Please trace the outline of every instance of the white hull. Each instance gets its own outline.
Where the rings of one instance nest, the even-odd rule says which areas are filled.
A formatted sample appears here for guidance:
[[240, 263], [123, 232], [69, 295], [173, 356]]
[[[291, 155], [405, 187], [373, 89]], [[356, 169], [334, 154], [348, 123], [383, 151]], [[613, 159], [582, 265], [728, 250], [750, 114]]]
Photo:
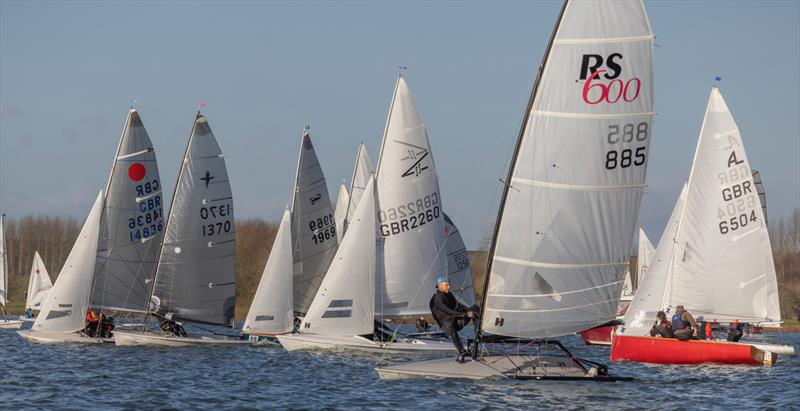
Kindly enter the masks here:
[[288, 351], [312, 351], [319, 350], [338, 351], [351, 350], [380, 353], [457, 353], [452, 343], [444, 341], [418, 340], [406, 340], [389, 343], [376, 342], [360, 336], [336, 336], [305, 334], [285, 334], [276, 336], [282, 346]]
[[23, 337], [30, 342], [44, 344], [62, 344], [66, 343], [85, 344], [93, 344], [114, 343], [113, 339], [107, 339], [88, 337], [77, 332], [63, 332], [41, 331], [26, 330], [24, 331], [17, 331], [19, 335]]
[[482, 357], [475, 361], [468, 359], [463, 363], [459, 363], [452, 359], [444, 359], [404, 363], [391, 366], [375, 368], [381, 379], [394, 379], [428, 377], [447, 378], [481, 379], [490, 378], [550, 379], [591, 379], [595, 378], [608, 379], [610, 377], [597, 377], [593, 368], [588, 373], [563, 356], [490, 356]]
[[118, 331], [114, 333], [114, 339], [117, 346], [148, 346], [179, 347], [202, 346], [208, 345], [223, 346], [248, 345], [253, 343], [249, 341], [214, 335], [191, 335], [188, 337], [183, 337], [167, 336], [160, 334], [149, 332], [126, 332]]
[[782, 345], [776, 344], [769, 344], [753, 343], [745, 341], [740, 342], [746, 343], [755, 347], [762, 351], [774, 353], [774, 354], [792, 356], [796, 355], [795, 350], [793, 346]]
[[23, 321], [19, 320], [0, 320], [0, 329], [11, 329], [15, 330], [20, 329], [20, 328], [23, 323]]

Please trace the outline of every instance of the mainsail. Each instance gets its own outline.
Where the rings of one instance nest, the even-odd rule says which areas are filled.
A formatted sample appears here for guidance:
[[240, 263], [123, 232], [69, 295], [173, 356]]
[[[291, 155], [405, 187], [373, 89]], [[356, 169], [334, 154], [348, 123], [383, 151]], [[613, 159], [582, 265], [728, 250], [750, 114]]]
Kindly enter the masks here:
[[5, 308], [7, 304], [8, 276], [7, 250], [5, 232], [5, 213], [0, 216], [0, 304], [3, 308], [5, 314]]
[[155, 271], [156, 260], [164, 229], [163, 216], [162, 189], [154, 149], [137, 110], [130, 108], [108, 180], [104, 202], [91, 302], [92, 308], [138, 312], [143, 311], [147, 304], [152, 278]]
[[425, 126], [417, 111], [409, 89], [404, 79], [399, 75], [388, 117], [377, 169], [378, 225], [382, 238], [382, 245], [378, 259], [376, 281], [376, 305], [378, 314], [385, 317], [415, 316], [430, 313], [428, 302], [435, 286], [435, 279], [447, 272], [447, 254], [445, 246], [443, 209], [435, 165]]
[[232, 194], [223, 154], [204, 116], [198, 112], [183, 159], [172, 201], [156, 272], [150, 309], [171, 319], [213, 324], [229, 324], [233, 317], [235, 306], [235, 233]]
[[291, 211], [285, 210], [274, 243], [243, 327], [243, 332], [274, 333], [284, 333], [291, 330], [293, 318], [292, 291], [292, 250], [291, 227]]
[[90, 293], [95, 264], [103, 202], [103, 193], [100, 191], [72, 249], [66, 260], [60, 273], [32, 328], [34, 331], [43, 330], [61, 332], [72, 332], [82, 330], [85, 325], [84, 318], [89, 307]]
[[483, 332], [527, 338], [555, 337], [594, 327], [615, 318], [624, 275], [633, 241], [643, 188], [652, 128], [653, 94], [652, 34], [642, 1], [566, 1], [539, 70], [510, 165], [491, 248], [481, 325]]
[[26, 303], [25, 307], [40, 311], [49, 293], [52, 288], [52, 282], [45, 266], [38, 252], [39, 251], [35, 251], [30, 274], [27, 295]]
[[454, 222], [450, 219], [448, 215], [444, 213], [444, 234], [446, 239], [447, 255], [447, 271], [446, 276], [450, 282], [451, 286], [451, 291], [457, 298], [460, 302], [466, 306], [474, 306], [475, 300], [472, 273], [470, 266], [469, 255], [460, 233]]
[[302, 135], [293, 195], [292, 209], [292, 226], [294, 275], [293, 280], [293, 300], [294, 310], [299, 313], [306, 313], [336, 252], [338, 244], [334, 213], [331, 203], [324, 174], [316, 154], [307, 127]]
[[375, 304], [374, 295], [375, 262], [376, 248], [374, 180], [370, 179], [352, 222], [349, 235], [345, 236], [327, 273], [301, 326], [301, 330], [313, 333], [346, 336], [369, 334], [373, 331], [373, 324]]
[[[372, 176], [374, 171], [371, 164], [365, 145], [360, 143], [353, 174], [351, 181], [350, 196], [344, 228], [345, 232], [349, 223], [353, 216], [359, 203], [365, 189], [368, 181]], [[340, 232], [339, 235], [343, 236], [344, 232]]]
[[345, 223], [347, 215], [347, 211], [349, 200], [349, 194], [344, 184], [340, 184], [334, 215], [336, 231], [339, 242], [340, 242], [343, 236]]
[[[640, 322], [653, 319], [651, 310], [658, 309], [669, 312], [677, 305], [682, 304], [698, 319], [725, 323], [737, 320], [745, 322], [773, 322], [781, 320], [776, 277], [768, 231], [760, 201], [739, 130], [719, 90], [715, 86], [711, 92], [686, 191], [685, 205], [680, 217], [675, 238], [667, 258], [657, 260], [651, 268], [647, 279], [666, 284], [656, 291], [664, 290], [662, 299], [633, 308], [630, 326], [637, 329]], [[657, 257], [663, 252], [660, 243]]]
[[640, 227], [637, 260], [637, 286], [641, 284], [654, 257], [656, 251], [646, 234], [642, 226]]

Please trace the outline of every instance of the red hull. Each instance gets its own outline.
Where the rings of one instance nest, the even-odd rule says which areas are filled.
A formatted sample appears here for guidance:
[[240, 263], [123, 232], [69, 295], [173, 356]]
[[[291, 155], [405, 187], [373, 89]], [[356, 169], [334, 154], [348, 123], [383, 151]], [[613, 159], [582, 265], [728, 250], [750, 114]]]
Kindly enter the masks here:
[[580, 335], [586, 345], [596, 345], [611, 346], [612, 340], [611, 336], [614, 330], [614, 326], [600, 326], [602, 327], [597, 327], [580, 332]]
[[749, 344], [718, 341], [702, 341], [698, 340], [684, 341], [673, 339], [638, 336], [631, 336], [617, 335], [613, 338], [610, 361], [629, 361], [660, 364], [700, 364], [704, 363], [754, 365], [772, 365], [778, 355], [766, 353]]

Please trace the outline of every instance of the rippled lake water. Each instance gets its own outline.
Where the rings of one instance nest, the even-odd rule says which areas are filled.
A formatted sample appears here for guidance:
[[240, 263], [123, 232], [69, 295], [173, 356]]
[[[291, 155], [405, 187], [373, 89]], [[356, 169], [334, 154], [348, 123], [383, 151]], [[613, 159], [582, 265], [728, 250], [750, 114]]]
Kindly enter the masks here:
[[[64, 345], [39, 345], [28, 343], [12, 331], [0, 329], [0, 409], [256, 409], [289, 408], [376, 408], [429, 409], [534, 408], [671, 409], [753, 408], [800, 409], [800, 358], [782, 356], [775, 367], [691, 366], [662, 366], [635, 364], [610, 364], [611, 373], [635, 377], [635, 381], [617, 383], [508, 381], [502, 380], [480, 381], [436, 379], [395, 380], [381, 381], [374, 370], [376, 366], [411, 360], [406, 356], [345, 353], [288, 353], [280, 348], [258, 347], [217, 348], [158, 348]], [[609, 349], [601, 347], [584, 347], [577, 336], [561, 339], [575, 354], [588, 359], [607, 362]], [[800, 350], [800, 334], [782, 334], [779, 340]]]

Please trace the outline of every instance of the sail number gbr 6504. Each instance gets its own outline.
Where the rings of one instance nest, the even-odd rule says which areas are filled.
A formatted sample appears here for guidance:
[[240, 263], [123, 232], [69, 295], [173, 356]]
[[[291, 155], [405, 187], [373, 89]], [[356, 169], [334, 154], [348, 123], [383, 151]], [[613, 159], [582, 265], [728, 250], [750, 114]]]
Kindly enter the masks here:
[[646, 152], [647, 148], [645, 143], [648, 137], [649, 132], [649, 123], [645, 121], [637, 124], [632, 123], [622, 124], [612, 124], [608, 126], [607, 133], [607, 143], [613, 147], [617, 144], [641, 143], [642, 145], [635, 147], [620, 149], [613, 149], [606, 152], [604, 165], [607, 170], [613, 170], [619, 168], [625, 168], [644, 165], [646, 161]]

